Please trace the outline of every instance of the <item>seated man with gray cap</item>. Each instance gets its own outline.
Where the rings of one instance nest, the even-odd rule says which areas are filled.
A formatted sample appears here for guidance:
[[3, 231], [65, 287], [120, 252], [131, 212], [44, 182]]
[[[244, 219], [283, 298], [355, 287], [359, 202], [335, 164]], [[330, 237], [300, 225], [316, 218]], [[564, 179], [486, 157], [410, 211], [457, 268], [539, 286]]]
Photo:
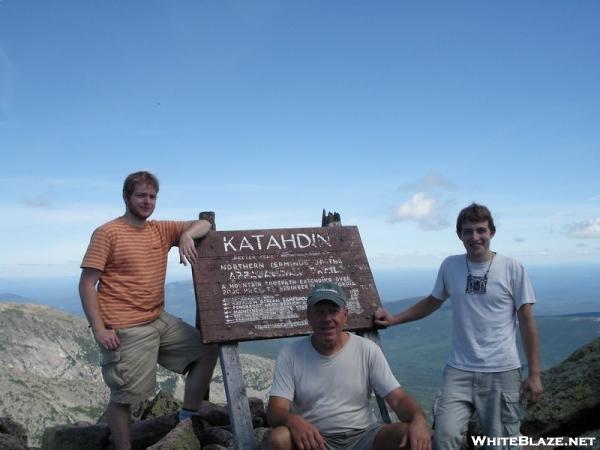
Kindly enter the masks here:
[[[310, 290], [307, 300], [307, 318], [313, 334], [284, 346], [278, 357], [267, 412], [268, 420], [273, 429], [266, 442], [269, 449], [286, 450], [375, 450], [408, 448], [422, 450], [431, 450], [431, 431], [420, 407], [400, 386], [393, 374], [379, 346], [368, 340], [343, 330], [348, 317], [345, 294], [339, 286], [333, 283], [326, 282], [317, 284]], [[382, 424], [377, 421], [370, 403], [372, 390], [383, 397], [402, 422], [391, 424]]]

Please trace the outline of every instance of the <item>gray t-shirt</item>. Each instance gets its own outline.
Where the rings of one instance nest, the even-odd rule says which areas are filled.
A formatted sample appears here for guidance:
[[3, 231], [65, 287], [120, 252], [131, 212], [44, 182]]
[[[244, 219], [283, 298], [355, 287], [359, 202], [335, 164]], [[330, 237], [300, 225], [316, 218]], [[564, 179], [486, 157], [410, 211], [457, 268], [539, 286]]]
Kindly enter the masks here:
[[370, 404], [372, 390], [383, 398], [400, 385], [393, 375], [380, 347], [365, 338], [349, 333], [350, 338], [339, 352], [331, 356], [325, 356], [315, 350], [309, 336], [287, 345], [281, 351], [277, 359], [270, 395], [286, 398], [292, 402], [292, 412], [300, 415], [317, 427], [324, 434], [339, 433], [364, 428], [377, 421]]
[[[467, 268], [466, 255], [457, 255], [446, 258], [440, 268], [432, 296], [441, 300], [451, 299], [453, 315], [453, 347], [448, 359], [448, 365], [461, 370], [484, 372], [495, 372], [511, 370], [521, 367], [516, 344], [517, 318], [516, 313], [521, 306], [527, 303], [535, 303], [535, 296], [531, 284], [523, 266], [514, 259], [496, 254], [490, 266], [490, 262], [477, 263], [467, 262], [474, 281], [467, 292]], [[485, 293], [482, 293], [482, 279], [489, 268]]]

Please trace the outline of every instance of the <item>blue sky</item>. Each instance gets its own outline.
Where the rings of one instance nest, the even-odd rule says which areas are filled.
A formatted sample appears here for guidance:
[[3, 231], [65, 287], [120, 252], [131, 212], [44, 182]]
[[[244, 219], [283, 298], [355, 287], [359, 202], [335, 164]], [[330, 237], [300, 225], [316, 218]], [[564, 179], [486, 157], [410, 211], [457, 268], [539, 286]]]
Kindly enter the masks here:
[[[160, 176], [161, 188], [155, 218], [192, 219], [202, 210], [215, 210], [220, 230], [318, 226], [322, 209], [340, 211], [344, 225], [358, 225], [373, 270], [437, 266], [446, 255], [463, 251], [452, 226], [459, 209], [474, 200], [490, 206], [499, 227], [492, 248], [529, 264], [600, 263], [600, 3], [596, 1], [409, 2], [325, 1], [38, 1], [0, 0], [0, 278], [75, 276], [93, 228], [123, 213], [120, 191], [123, 178], [133, 170], [148, 169]], [[172, 253], [169, 277], [190, 276]]]

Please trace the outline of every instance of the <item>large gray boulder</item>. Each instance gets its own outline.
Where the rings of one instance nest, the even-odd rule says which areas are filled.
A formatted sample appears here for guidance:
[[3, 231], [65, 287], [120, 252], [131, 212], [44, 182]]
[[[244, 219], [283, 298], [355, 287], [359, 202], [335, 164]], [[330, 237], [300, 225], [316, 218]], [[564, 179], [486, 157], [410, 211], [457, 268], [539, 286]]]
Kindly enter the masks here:
[[253, 428], [260, 428], [268, 426], [266, 412], [263, 400], [255, 397], [252, 397], [248, 399], [249, 401], [249, 405], [251, 414], [253, 421]]
[[171, 431], [177, 424], [177, 413], [173, 413], [168, 415], [151, 419], [138, 422], [134, 424], [133, 423], [131, 436], [132, 438], [132, 450], [143, 450], [159, 441]]
[[132, 415], [139, 420], [146, 420], [163, 416], [177, 412], [181, 409], [182, 402], [176, 399], [172, 395], [160, 390], [153, 399], [142, 402], [139, 404], [132, 407]]
[[16, 437], [12, 435], [6, 434], [0, 434], [0, 450], [28, 450], [28, 447], [24, 446], [22, 442]]
[[215, 444], [220, 445], [224, 447], [229, 447], [233, 446], [234, 442], [234, 438], [232, 433], [228, 429], [220, 427], [210, 427], [203, 430], [200, 440], [203, 447], [211, 444]]
[[522, 434], [534, 437], [551, 436], [579, 436], [587, 431], [600, 428], [600, 337], [587, 345], [577, 350], [568, 358], [558, 365], [546, 371], [542, 375], [544, 387], [544, 393], [539, 401], [528, 405], [521, 429]]
[[226, 426], [230, 423], [227, 409], [225, 406], [217, 405], [207, 401], [202, 401], [198, 413], [199, 416], [213, 426]]
[[107, 444], [109, 439], [109, 430], [107, 424], [97, 424], [93, 425], [85, 422], [81, 422], [70, 425], [62, 425], [46, 428], [42, 438], [42, 450], [103, 450]]
[[[182, 402], [176, 399], [170, 394], [160, 390], [153, 398], [141, 401], [131, 405], [131, 418], [132, 422], [136, 422], [163, 416], [179, 411], [182, 405]], [[100, 423], [106, 423], [108, 419], [106, 409], [97, 422]]]
[[200, 450], [201, 448], [200, 443], [194, 432], [191, 419], [188, 419], [181, 422], [162, 439], [154, 445], [148, 447], [147, 450]]
[[8, 449], [27, 448], [27, 434], [24, 426], [9, 417], [0, 417], [0, 450]]

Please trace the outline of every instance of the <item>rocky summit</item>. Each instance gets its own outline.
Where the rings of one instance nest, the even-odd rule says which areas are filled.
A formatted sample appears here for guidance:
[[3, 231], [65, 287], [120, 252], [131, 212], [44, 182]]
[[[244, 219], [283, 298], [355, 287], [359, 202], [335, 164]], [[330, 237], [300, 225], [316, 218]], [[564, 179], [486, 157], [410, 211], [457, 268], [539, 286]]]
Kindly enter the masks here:
[[530, 436], [538, 437], [549, 436], [596, 436], [596, 448], [600, 448], [600, 337], [575, 352], [560, 364], [542, 373], [542, 378], [544, 386], [544, 393], [539, 401], [528, 405], [526, 416], [522, 424], [522, 432]]
[[[0, 303], [0, 417], [7, 417], [23, 425], [29, 438], [26, 445], [39, 446], [45, 429], [54, 425], [82, 422], [95, 422], [103, 415], [108, 399], [108, 391], [102, 379], [99, 362], [100, 353], [86, 322], [83, 318], [41, 305], [8, 303]], [[240, 355], [249, 397], [266, 398], [270, 386], [274, 361], [264, 358], [244, 354]], [[163, 369], [159, 369], [157, 388], [181, 401], [183, 393], [183, 377]], [[211, 402], [225, 403], [225, 394], [219, 365], [217, 365], [210, 390]]]
[[[0, 303], [0, 450], [25, 450], [40, 446], [44, 450], [112, 450], [109, 430], [102, 416], [109, 396], [100, 374], [98, 349], [83, 319], [44, 306]], [[600, 337], [576, 351], [561, 363], [542, 373], [545, 393], [538, 403], [528, 405], [521, 432], [537, 443], [535, 448], [553, 448], [539, 443], [546, 438], [574, 437], [585, 438], [592, 444], [584, 448], [600, 449]], [[135, 449], [171, 450], [176, 449], [233, 449], [234, 442], [226, 406], [221, 372], [217, 367], [211, 386], [211, 402], [204, 402], [198, 416], [178, 424], [176, 413], [180, 406], [183, 378], [162, 369], [159, 373], [158, 386], [160, 390], [154, 398], [133, 406], [133, 436]], [[260, 442], [268, 430], [263, 405], [270, 386], [274, 361], [246, 354], [241, 356], [256, 441]], [[473, 422], [472, 435], [482, 434]], [[466, 438], [466, 448], [473, 448], [472, 443]]]

